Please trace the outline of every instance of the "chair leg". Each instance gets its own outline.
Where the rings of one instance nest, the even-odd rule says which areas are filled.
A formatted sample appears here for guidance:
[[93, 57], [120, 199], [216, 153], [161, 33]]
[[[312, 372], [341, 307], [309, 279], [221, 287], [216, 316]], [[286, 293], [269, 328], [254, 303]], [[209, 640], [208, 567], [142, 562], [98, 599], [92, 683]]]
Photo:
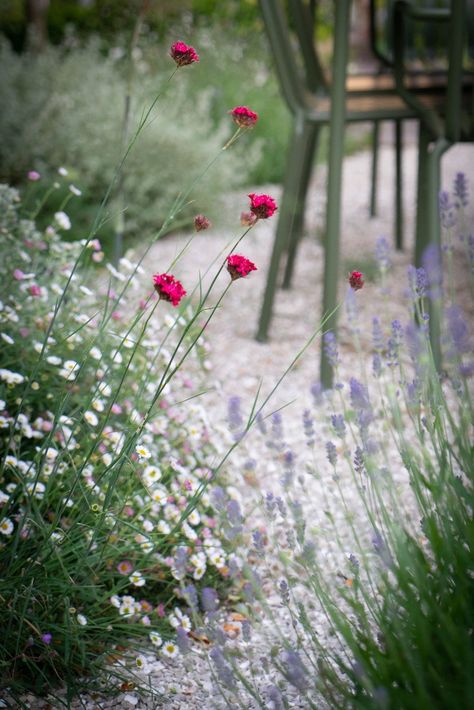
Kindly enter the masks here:
[[428, 156], [428, 152], [431, 134], [420, 121], [419, 127], [418, 154], [417, 196], [416, 222], [415, 231], [415, 253], [414, 258], [416, 267], [420, 267], [422, 262], [422, 256], [429, 241], [429, 235], [427, 230], [426, 217], [427, 194]]
[[375, 217], [377, 212], [377, 191], [378, 169], [379, 145], [379, 121], [373, 121], [372, 128], [372, 155], [371, 178], [370, 209], [369, 211], [370, 217]]
[[256, 339], [261, 342], [265, 342], [268, 338], [268, 331], [272, 314], [272, 310], [281, 259], [284, 251], [288, 249], [295, 211], [295, 206], [298, 193], [296, 192], [302, 181], [302, 167], [305, 163], [305, 157], [308, 151], [307, 140], [311, 135], [307, 130], [307, 124], [301, 116], [296, 116], [288, 151], [287, 165], [277, 227], [273, 247], [263, 302], [261, 310]]
[[[442, 138], [431, 144], [431, 134], [420, 124], [418, 184], [418, 196], [416, 230], [415, 261], [417, 267], [425, 263], [426, 251], [430, 245], [434, 245], [438, 253], [434, 257], [441, 259], [441, 234], [438, 201], [440, 185], [440, 163], [442, 154], [449, 148], [450, 143]], [[441, 294], [433, 282], [431, 296], [429, 300], [429, 322], [431, 347], [435, 366], [439, 370], [441, 366], [441, 350], [440, 341], [441, 319]]]
[[[345, 87], [348, 56], [348, 41], [350, 21], [351, 0], [339, 0], [335, 5], [335, 25], [334, 42], [337, 49], [333, 54], [329, 151], [327, 201], [323, 306], [323, 318], [327, 318], [324, 330], [335, 330], [337, 323], [336, 311], [337, 297], [337, 289], [340, 275], [339, 268], [340, 217], [345, 124]], [[322, 348], [320, 372], [321, 382], [325, 388], [331, 387], [333, 380], [333, 370], [326, 354]]]
[[306, 123], [304, 129], [305, 134], [303, 140], [305, 146], [304, 151], [304, 157], [301, 167], [300, 183], [297, 187], [297, 190], [293, 223], [290, 233], [290, 239], [282, 287], [284, 289], [290, 289], [294, 269], [294, 265], [299, 244], [303, 232], [305, 211], [306, 198], [319, 139], [320, 128], [318, 124]]
[[395, 157], [396, 161], [395, 170], [396, 175], [395, 178], [395, 239], [396, 249], [400, 251], [403, 249], [403, 220], [402, 171], [402, 123], [401, 119], [395, 119]]

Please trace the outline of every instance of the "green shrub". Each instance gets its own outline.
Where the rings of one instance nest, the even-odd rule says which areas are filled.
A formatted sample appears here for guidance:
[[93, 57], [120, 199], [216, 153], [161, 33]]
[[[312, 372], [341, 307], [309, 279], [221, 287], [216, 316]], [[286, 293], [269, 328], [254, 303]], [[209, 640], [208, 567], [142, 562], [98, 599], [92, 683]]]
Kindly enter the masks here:
[[[86, 234], [91, 216], [111, 181], [123, 149], [121, 137], [126, 85], [121, 61], [102, 56], [98, 43], [91, 42], [86, 48], [69, 51], [51, 48], [41, 56], [16, 55], [2, 42], [0, 53], [2, 71], [0, 83], [0, 102], [5, 108], [0, 119], [0, 177], [7, 182], [19, 183], [33, 167], [44, 175], [55, 174], [49, 166], [66, 166], [71, 177], [82, 188], [84, 199], [71, 214], [78, 229]], [[181, 73], [174, 83], [172, 95], [164, 95], [126, 161], [124, 175], [126, 235], [139, 242], [144, 231], [157, 232], [186, 179], [199, 173], [210, 155], [216, 154], [232, 130], [227, 112], [236, 103], [228, 105], [217, 121], [211, 122], [209, 116], [212, 97], [209, 89], [191, 90], [190, 78]], [[214, 221], [219, 216], [221, 188], [231, 189], [244, 181], [258, 157], [258, 146], [249, 153], [247, 149], [232, 153], [199, 181], [179, 217], [180, 223], [189, 223], [197, 210], [207, 212]], [[173, 63], [164, 52], [158, 61], [155, 53], [150, 64], [137, 76], [132, 88], [133, 96], [131, 126], [133, 132], [144, 109], [173, 70]], [[112, 202], [107, 220], [99, 235], [108, 250], [119, 207]], [[48, 218], [57, 207], [53, 201], [44, 218]]]

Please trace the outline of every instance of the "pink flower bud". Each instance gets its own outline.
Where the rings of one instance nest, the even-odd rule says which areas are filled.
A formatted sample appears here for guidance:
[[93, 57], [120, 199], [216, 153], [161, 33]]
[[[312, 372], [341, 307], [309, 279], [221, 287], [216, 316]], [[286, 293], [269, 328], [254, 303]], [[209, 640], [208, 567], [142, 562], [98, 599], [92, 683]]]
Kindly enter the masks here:
[[177, 65], [179, 67], [191, 64], [195, 62], [199, 62], [199, 57], [193, 47], [189, 46], [182, 42], [178, 41], [173, 44], [170, 49], [170, 55]]
[[260, 219], [265, 219], [271, 217], [277, 209], [277, 206], [275, 200], [266, 194], [259, 195], [252, 193], [248, 195], [251, 202], [250, 207], [251, 211]]
[[256, 123], [258, 119], [258, 114], [254, 112], [248, 108], [244, 106], [238, 106], [229, 111], [235, 123], [241, 128], [252, 128]]
[[355, 291], [362, 289], [364, 285], [363, 274], [358, 271], [352, 271], [349, 275], [348, 279], [350, 284], [351, 288]]
[[246, 277], [251, 271], [258, 270], [254, 263], [246, 258], [240, 255], [235, 255], [227, 256], [227, 269], [231, 277], [232, 281], [241, 278]]

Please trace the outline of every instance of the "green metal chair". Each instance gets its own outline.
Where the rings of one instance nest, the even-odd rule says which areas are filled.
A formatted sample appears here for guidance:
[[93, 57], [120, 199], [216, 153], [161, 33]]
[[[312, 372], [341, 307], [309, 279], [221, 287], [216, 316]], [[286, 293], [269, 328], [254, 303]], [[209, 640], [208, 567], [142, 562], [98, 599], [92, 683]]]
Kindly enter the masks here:
[[[397, 0], [394, 4], [393, 29], [393, 59], [397, 91], [408, 107], [417, 112], [420, 124], [415, 263], [420, 266], [428, 244], [436, 244], [441, 255], [440, 219], [438, 209], [438, 198], [440, 187], [440, 163], [442, 155], [454, 144], [461, 141], [474, 142], [474, 73], [463, 68], [463, 58], [469, 54], [468, 49], [474, 45], [474, 33], [472, 7], [468, 7], [467, 0], [453, 0], [444, 8], [432, 8], [420, 7], [405, 0]], [[423, 24], [442, 23], [446, 25], [448, 42], [447, 47], [447, 57], [446, 88], [442, 103], [435, 106], [428, 106], [409, 88], [405, 64], [407, 20]], [[430, 333], [433, 356], [437, 366], [441, 366], [440, 331], [440, 299], [431, 299], [430, 304]]]
[[[288, 0], [293, 13], [297, 41], [295, 45], [290, 34], [287, 18], [279, 0], [259, 0], [283, 95], [293, 116], [293, 128], [288, 151], [288, 159], [280, 211], [256, 339], [262, 341], [267, 339], [281, 260], [284, 253], [288, 254], [285, 278], [285, 283], [289, 284], [303, 218], [303, 210], [310, 173], [321, 127], [329, 124], [331, 113], [331, 103], [324, 78], [314, 53], [312, 27], [301, 0]], [[418, 113], [394, 92], [393, 78], [390, 83], [384, 78], [375, 78], [375, 82], [370, 85], [359, 83], [359, 90], [353, 86], [350, 94], [346, 90], [345, 113], [345, 122], [352, 122], [392, 120], [399, 121], [409, 118], [418, 118]], [[328, 282], [334, 280], [334, 266], [338, 261], [339, 246], [337, 238], [325, 239], [325, 265], [324, 304], [326, 313], [333, 311], [336, 304], [335, 285]], [[307, 75], [312, 78], [309, 82], [297, 61], [302, 56]], [[329, 384], [331, 376], [326, 368], [325, 384]], [[434, 97], [427, 94], [424, 100], [432, 101]], [[398, 175], [397, 186], [402, 183]]]

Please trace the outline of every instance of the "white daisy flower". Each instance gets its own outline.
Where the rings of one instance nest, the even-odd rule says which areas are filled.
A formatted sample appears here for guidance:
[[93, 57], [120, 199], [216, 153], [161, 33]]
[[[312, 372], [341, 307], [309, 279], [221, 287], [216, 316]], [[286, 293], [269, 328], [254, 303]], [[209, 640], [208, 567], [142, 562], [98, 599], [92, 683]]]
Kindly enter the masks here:
[[3, 518], [0, 522], [0, 533], [6, 536], [10, 536], [12, 534], [14, 526], [12, 521], [8, 518]]
[[76, 618], [79, 625], [84, 626], [86, 626], [88, 622], [88, 620], [86, 616], [82, 614], [78, 613]]
[[4, 341], [8, 344], [14, 344], [14, 340], [12, 337], [5, 333], [1, 333], [1, 336]]
[[153, 465], [149, 465], [145, 468], [143, 476], [145, 483], [150, 486], [152, 485], [161, 479], [161, 470], [157, 466]]
[[168, 491], [161, 487], [156, 487], [152, 492], [151, 497], [154, 502], [162, 506], [165, 506], [167, 501], [168, 495]]
[[68, 175], [68, 171], [65, 167], [61, 166], [58, 169], [58, 174], [59, 174], [64, 177]]
[[206, 571], [206, 567], [204, 566], [196, 566], [196, 567], [193, 573], [193, 579], [198, 580], [200, 580], [204, 575]]
[[187, 519], [187, 522], [191, 525], [195, 526], [199, 524], [201, 520], [200, 516], [197, 510], [195, 508], [189, 515]]
[[161, 650], [163, 654], [164, 655], [169, 658], [175, 658], [178, 654], [178, 648], [173, 642], [169, 641], [167, 641], [163, 646]]
[[84, 412], [84, 418], [85, 420], [89, 425], [94, 427], [98, 425], [99, 421], [97, 415], [93, 412], [89, 410], [88, 410]]
[[103, 400], [101, 399], [96, 399], [92, 401], [92, 406], [96, 411], [101, 412], [103, 412], [105, 408], [105, 404]]
[[143, 577], [141, 573], [137, 571], [133, 573], [129, 576], [129, 580], [133, 585], [137, 587], [141, 587], [145, 585], [146, 581]]
[[102, 353], [98, 347], [94, 346], [90, 349], [89, 353], [91, 357], [97, 360], [100, 360], [102, 357]]
[[169, 524], [165, 521], [164, 520], [160, 520], [157, 525], [157, 531], [162, 534], [166, 535], [170, 533], [171, 532], [171, 528]]
[[112, 393], [112, 388], [105, 382], [100, 382], [98, 386], [98, 389], [101, 394], [105, 397], [109, 397]]
[[67, 231], [71, 229], [71, 222], [69, 216], [63, 211], [59, 211], [54, 214], [54, 218], [59, 228]]
[[48, 356], [46, 359], [47, 362], [52, 365], [57, 366], [61, 364], [62, 360], [57, 356], [51, 355], [53, 356]]
[[80, 196], [82, 195], [82, 191], [74, 185], [70, 183], [69, 188], [70, 192], [76, 196]]
[[143, 527], [146, 532], [150, 532], [153, 531], [154, 527], [154, 526], [153, 522], [148, 519], [145, 519], [142, 524]]
[[140, 655], [135, 658], [135, 664], [138, 671], [144, 673], [149, 673], [149, 667], [147, 659], [142, 655]]
[[151, 631], [149, 635], [150, 640], [152, 644], [158, 647], [162, 645], [163, 641], [159, 633], [155, 631]]
[[110, 598], [110, 602], [112, 605], [113, 606], [117, 608], [120, 608], [121, 604], [121, 601], [119, 596], [117, 595], [112, 595]]
[[151, 453], [149, 449], [145, 446], [141, 444], [138, 444], [135, 448], [135, 450], [139, 457], [143, 459], [148, 459], [151, 457]]

